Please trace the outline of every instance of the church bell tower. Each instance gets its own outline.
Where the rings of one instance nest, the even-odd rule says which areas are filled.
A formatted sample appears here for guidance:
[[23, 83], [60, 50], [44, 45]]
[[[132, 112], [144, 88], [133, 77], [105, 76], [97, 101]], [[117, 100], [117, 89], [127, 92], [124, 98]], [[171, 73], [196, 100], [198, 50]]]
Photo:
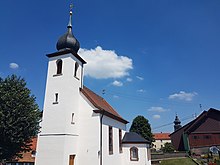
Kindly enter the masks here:
[[80, 47], [79, 41], [75, 37], [72, 32], [72, 6], [69, 15], [69, 22], [67, 28], [67, 32], [60, 37], [56, 45], [57, 51], [50, 54], [46, 54], [49, 60], [45, 93], [44, 106], [43, 112], [42, 127], [41, 131], [38, 137], [37, 152], [36, 161], [36, 165], [50, 165], [48, 164], [57, 165], [73, 165], [74, 162], [77, 162], [77, 155], [78, 149], [77, 143], [79, 136], [78, 124], [79, 106], [79, 101], [80, 93], [79, 89], [83, 87], [83, 67], [86, 63], [77, 53]]
[[175, 131], [182, 127], [181, 125], [181, 121], [179, 119], [177, 115], [176, 116], [174, 122], [174, 131]]

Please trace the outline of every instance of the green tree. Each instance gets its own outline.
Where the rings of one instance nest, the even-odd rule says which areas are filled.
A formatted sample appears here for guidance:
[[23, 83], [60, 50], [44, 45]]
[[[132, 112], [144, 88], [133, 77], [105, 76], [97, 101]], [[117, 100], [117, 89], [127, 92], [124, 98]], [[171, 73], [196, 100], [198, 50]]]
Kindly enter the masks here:
[[174, 152], [174, 148], [172, 144], [167, 142], [167, 143], [164, 144], [164, 147], [162, 147], [162, 151], [166, 153], [169, 152], [167, 153]]
[[154, 141], [153, 135], [151, 131], [151, 127], [148, 121], [145, 117], [141, 116], [137, 116], [133, 121], [131, 126], [130, 128], [130, 132], [135, 132], [140, 135], [147, 140], [151, 141], [150, 142]]
[[37, 135], [39, 129], [40, 115], [40, 111], [35, 101], [35, 96], [31, 95], [31, 91], [26, 87], [26, 83], [24, 79], [16, 76], [16, 75], [6, 77], [5, 79], [0, 78], [0, 163], [6, 160], [11, 160], [16, 157], [21, 157], [21, 152], [25, 152], [30, 150], [30, 145], [27, 143], [30, 143], [32, 138]]

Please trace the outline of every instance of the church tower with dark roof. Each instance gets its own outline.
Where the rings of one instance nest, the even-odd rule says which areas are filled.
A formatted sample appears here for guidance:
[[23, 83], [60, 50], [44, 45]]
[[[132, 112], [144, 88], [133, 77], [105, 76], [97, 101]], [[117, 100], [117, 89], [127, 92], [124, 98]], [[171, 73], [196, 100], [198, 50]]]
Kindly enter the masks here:
[[[79, 41], [75, 37], [72, 32], [72, 7], [69, 14], [69, 21], [66, 33], [61, 36], [58, 40], [56, 45], [57, 51], [46, 56], [49, 58], [48, 65], [47, 80], [46, 84], [44, 104], [43, 112], [42, 127], [38, 140], [37, 154], [36, 161], [36, 165], [47, 165], [45, 164], [62, 165], [67, 164], [74, 159], [76, 163], [78, 157], [75, 158], [77, 151], [78, 146], [77, 143], [79, 140], [79, 131], [80, 101], [81, 98], [79, 89], [83, 87], [83, 69], [86, 62], [77, 54], [80, 47]], [[70, 157], [65, 158], [64, 154]], [[52, 155], [53, 159], [50, 159]]]
[[182, 127], [181, 125], [181, 121], [179, 119], [177, 115], [176, 116], [174, 122], [174, 131], [175, 131]]

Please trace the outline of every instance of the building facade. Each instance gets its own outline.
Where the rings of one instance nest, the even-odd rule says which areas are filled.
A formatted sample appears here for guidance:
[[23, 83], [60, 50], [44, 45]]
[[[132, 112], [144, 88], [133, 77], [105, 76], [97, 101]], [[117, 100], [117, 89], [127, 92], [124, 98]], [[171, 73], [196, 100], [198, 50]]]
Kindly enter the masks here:
[[31, 151], [22, 153], [22, 158], [15, 158], [14, 160], [7, 162], [6, 161], [6, 165], [34, 165], [35, 161], [36, 151], [37, 138], [35, 138], [37, 137], [33, 138], [31, 143], [27, 144], [30, 145], [30, 150]]
[[[149, 142], [137, 135], [137, 133], [134, 137], [133, 133], [126, 133], [126, 124], [129, 122], [124, 119], [101, 97], [85, 86], [83, 84], [83, 70], [86, 63], [77, 53], [79, 49], [80, 45], [78, 41], [72, 33], [72, 24], [71, 19], [72, 15], [72, 11], [70, 11], [70, 20], [67, 27], [67, 31], [64, 35], [60, 37], [57, 43], [57, 52], [46, 55], [49, 59], [47, 77], [41, 132], [38, 137], [36, 160], [36, 165], [46, 165], [50, 164], [57, 165], [84, 165], [88, 164], [93, 165], [110, 165], [114, 164], [121, 165], [134, 164], [143, 165], [147, 165], [151, 164], [149, 153]], [[132, 140], [128, 141], [127, 136], [132, 137]]]
[[175, 131], [170, 135], [172, 143], [176, 150], [183, 151], [188, 151], [197, 148], [209, 147], [214, 146], [220, 146], [220, 111], [212, 108], [207, 111], [202, 112], [197, 118], [180, 128]]
[[155, 133], [153, 134], [154, 136], [155, 141], [151, 143], [153, 143], [153, 148], [155, 148], [157, 150], [161, 150], [164, 146], [165, 143], [171, 143], [171, 140], [169, 135], [171, 134], [169, 133], [164, 133], [160, 132], [162, 133]]

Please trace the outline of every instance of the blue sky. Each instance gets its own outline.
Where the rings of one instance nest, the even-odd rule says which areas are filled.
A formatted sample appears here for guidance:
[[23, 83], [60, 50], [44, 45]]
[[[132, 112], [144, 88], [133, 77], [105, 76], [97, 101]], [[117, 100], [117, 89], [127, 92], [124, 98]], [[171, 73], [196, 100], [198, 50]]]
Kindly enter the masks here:
[[[219, 100], [220, 96], [220, 64], [220, 0], [209, 1], [205, 0], [186, 0], [182, 1], [170, 0], [139, 0], [135, 1], [125, 0], [75, 0], [73, 14], [73, 33], [81, 44], [80, 55], [87, 60], [86, 73], [84, 84], [97, 93], [103, 96], [123, 117], [131, 122], [138, 115], [143, 115], [148, 119], [154, 132], [173, 132], [173, 127], [172, 123], [177, 113], [183, 125], [193, 119], [193, 115], [200, 114], [201, 110], [207, 110], [212, 107], [220, 110]], [[0, 18], [1, 22], [0, 31], [1, 40], [0, 49], [0, 76], [5, 77], [12, 74], [16, 74], [25, 78], [28, 86], [36, 97], [40, 108], [43, 109], [44, 92], [46, 81], [47, 64], [48, 60], [45, 55], [56, 51], [56, 43], [59, 37], [66, 32], [70, 0], [63, 1], [59, 0], [49, 1], [40, 0], [35, 1], [22, 0], [18, 1], [8, 0], [0, 2]], [[163, 128], [159, 126], [169, 124]], [[105, 88], [105, 94], [101, 93]]]

